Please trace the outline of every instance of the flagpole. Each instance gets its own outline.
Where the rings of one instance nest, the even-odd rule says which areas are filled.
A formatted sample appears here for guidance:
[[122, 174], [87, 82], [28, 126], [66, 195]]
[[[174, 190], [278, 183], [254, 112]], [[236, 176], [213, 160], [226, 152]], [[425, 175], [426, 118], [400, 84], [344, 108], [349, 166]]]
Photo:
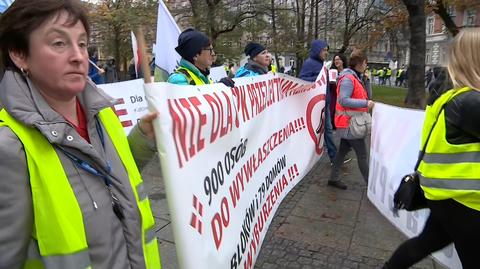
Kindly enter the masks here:
[[95, 64], [92, 60], [89, 59], [89, 61], [88, 59], [89, 63], [93, 65], [96, 69], [102, 73], [104, 73], [105, 72], [103, 68], [101, 68]]
[[145, 84], [152, 83], [150, 66], [146, 55], [146, 48], [144, 34], [142, 28], [139, 28], [136, 33], [137, 45], [140, 51], [141, 63], [141, 67], [143, 74], [144, 82]]

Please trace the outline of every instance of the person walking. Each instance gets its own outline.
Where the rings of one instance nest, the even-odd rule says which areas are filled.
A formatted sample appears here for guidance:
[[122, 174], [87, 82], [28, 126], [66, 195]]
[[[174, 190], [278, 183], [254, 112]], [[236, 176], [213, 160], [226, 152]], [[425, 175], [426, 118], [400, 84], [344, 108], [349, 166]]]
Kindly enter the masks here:
[[426, 107], [421, 146], [426, 145], [425, 154], [418, 168], [420, 184], [425, 196], [430, 213], [422, 232], [417, 236], [406, 241], [399, 246], [383, 267], [385, 269], [395, 269], [408, 268], [432, 253], [454, 243], [463, 268], [468, 269], [478, 268], [478, 243], [480, 239], [480, 125], [478, 124], [480, 112], [480, 53], [478, 49], [480, 45], [480, 31], [477, 27], [473, 29], [464, 29], [457, 34], [450, 48], [448, 66], [448, 72], [453, 83], [453, 89], [445, 92]]
[[105, 72], [105, 83], [113, 83], [118, 82], [118, 77], [116, 67], [115, 60], [113, 57], [109, 57], [106, 63], [104, 68]]
[[266, 74], [269, 72], [269, 68], [271, 64], [272, 59], [270, 54], [268, 50], [262, 45], [258, 43], [253, 42], [249, 42], [246, 46], [244, 50], [245, 55], [248, 57], [248, 62], [243, 66], [238, 69], [234, 77], [248, 77]]
[[[338, 76], [348, 65], [347, 59], [345, 55], [338, 53], [336, 53], [333, 58], [333, 63], [330, 69], [331, 70], [336, 70], [336, 75], [333, 81], [331, 77], [330, 78], [329, 82], [330, 92], [330, 103], [329, 107], [330, 111], [330, 115], [335, 115], [335, 109], [337, 97], [336, 88], [337, 88]], [[334, 117], [330, 117], [331, 119], [333, 129], [337, 129], [336, 128], [334, 124]]]
[[104, 69], [99, 67], [98, 50], [99, 49], [95, 46], [91, 46], [88, 48], [89, 60], [89, 64], [88, 75], [96, 85], [105, 84], [104, 75], [105, 71]]
[[[314, 82], [318, 76], [324, 65], [324, 63], [328, 57], [328, 45], [326, 41], [322, 40], [314, 40], [311, 44], [310, 54], [303, 64], [299, 76], [300, 78], [307, 81]], [[332, 97], [331, 91], [332, 90], [327, 83], [326, 91], [325, 110], [325, 128], [324, 139], [330, 161], [332, 164], [337, 152], [333, 137], [333, 129], [329, 107]], [[328, 73], [327, 76], [328, 79]]]
[[90, 30], [86, 13], [81, 2], [76, 0], [16, 0], [0, 18], [0, 51], [1, 65], [5, 65], [5, 73], [0, 83], [0, 99], [4, 107], [0, 112], [0, 170], [2, 174], [0, 184], [0, 268], [58, 268], [81, 269], [89, 268], [152, 269], [161, 267], [157, 240], [155, 236], [155, 223], [145, 188], [139, 171], [155, 154], [152, 120], [157, 117], [157, 113], [151, 113], [142, 118], [127, 138], [120, 122], [111, 107], [116, 102], [93, 83], [87, 76], [89, 66], [87, 48]]
[[328, 185], [334, 187], [345, 190], [347, 186], [340, 178], [340, 168], [347, 153], [353, 148], [357, 157], [358, 165], [365, 182], [368, 182], [368, 167], [366, 143], [365, 138], [353, 138], [349, 132], [348, 128], [351, 118], [348, 113], [362, 112], [366, 112], [374, 106], [374, 102], [370, 100], [371, 96], [371, 90], [369, 77], [365, 77], [364, 73], [367, 67], [367, 58], [363, 52], [359, 51], [353, 51], [349, 60], [349, 68], [346, 68], [340, 75], [337, 90], [337, 97], [335, 119], [335, 123], [337, 131], [341, 138], [338, 152], [335, 157]]

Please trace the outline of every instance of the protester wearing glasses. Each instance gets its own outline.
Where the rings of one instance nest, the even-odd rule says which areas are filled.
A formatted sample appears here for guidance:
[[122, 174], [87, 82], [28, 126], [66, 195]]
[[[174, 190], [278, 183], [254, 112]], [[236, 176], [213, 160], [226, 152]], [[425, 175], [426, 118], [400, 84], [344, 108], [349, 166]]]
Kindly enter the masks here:
[[178, 39], [178, 45], [175, 49], [180, 55], [182, 58], [180, 61], [179, 66], [173, 74], [169, 77], [168, 82], [181, 85], [200, 85], [213, 83], [208, 77], [210, 72], [208, 72], [213, 62], [215, 53], [210, 40], [205, 34], [192, 28], [189, 28], [181, 33]]
[[249, 42], [246, 46], [244, 50], [245, 55], [249, 57], [248, 62], [244, 66], [240, 67], [238, 71], [236, 72], [235, 77], [248, 77], [260, 75], [268, 73], [271, 62], [271, 56], [269, 52], [265, 47], [260, 44], [253, 42]]
[[[179, 66], [175, 71], [168, 79], [169, 83], [181, 85], [204, 85], [214, 83], [209, 79], [210, 69], [214, 61], [215, 52], [209, 38], [203, 33], [192, 28], [189, 28], [181, 33], [178, 39], [178, 45], [175, 49], [180, 55], [182, 58], [180, 61]], [[220, 80], [224, 84], [229, 87], [234, 87], [234, 81], [227, 77]]]

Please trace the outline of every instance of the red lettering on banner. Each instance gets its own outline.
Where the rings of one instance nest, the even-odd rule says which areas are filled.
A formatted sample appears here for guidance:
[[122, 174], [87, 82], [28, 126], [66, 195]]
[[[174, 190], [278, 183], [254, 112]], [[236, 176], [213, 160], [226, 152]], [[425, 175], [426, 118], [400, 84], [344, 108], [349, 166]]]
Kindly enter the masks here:
[[241, 189], [242, 193], [244, 190], [243, 171], [245, 170], [241, 169], [237, 174], [235, 178], [235, 180], [233, 180], [232, 185], [229, 187], [230, 197], [234, 208], [236, 208], [236, 204], [238, 200], [239, 200], [241, 195], [240, 194], [239, 186], [241, 185]]
[[208, 94], [204, 94], [203, 96], [209, 105], [212, 111], [212, 125], [210, 139], [210, 143], [213, 143], [216, 139], [217, 138], [220, 127], [220, 120], [216, 119], [216, 115], [220, 115], [220, 106], [216, 99], [212, 97], [212, 96]]
[[182, 110], [178, 110], [179, 114], [175, 109], [174, 104], [177, 110], [179, 106], [177, 100], [168, 100], [168, 106], [170, 114], [172, 118], [173, 124], [172, 132], [176, 147], [177, 157], [179, 162], [179, 166], [182, 167], [183, 165], [183, 160], [188, 161], [188, 158], [186, 142], [186, 123], [185, 116]]
[[[232, 88], [232, 95], [236, 97], [237, 110], [237, 114], [239, 114], [241, 109], [243, 122], [249, 121], [250, 117], [246, 101], [245, 86], [239, 86], [241, 87], [236, 87]], [[236, 121], [236, 126], [239, 127], [239, 123], [240, 122]]]
[[198, 123], [199, 125], [197, 133], [197, 143], [196, 141], [197, 147], [197, 152], [201, 151], [204, 148], [205, 144], [204, 139], [201, 135], [202, 129], [205, 124], [206, 126], [206, 114], [202, 113], [199, 108], [201, 104], [198, 98], [194, 97], [190, 97], [192, 98], [188, 98], [194, 107], [197, 113], [198, 119]]
[[233, 124], [232, 126], [233, 119], [232, 108], [231, 104], [230, 99], [226, 94], [225, 92], [222, 92], [226, 100], [227, 106], [226, 125], [223, 124], [223, 112], [222, 115], [222, 127], [220, 137], [222, 137], [226, 134], [232, 130]]

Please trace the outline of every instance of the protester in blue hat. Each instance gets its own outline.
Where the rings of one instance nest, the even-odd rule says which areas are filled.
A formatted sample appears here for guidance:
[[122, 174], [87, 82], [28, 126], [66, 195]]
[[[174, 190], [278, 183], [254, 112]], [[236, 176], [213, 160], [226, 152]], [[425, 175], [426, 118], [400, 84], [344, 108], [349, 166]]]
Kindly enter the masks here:
[[271, 56], [269, 52], [265, 47], [258, 43], [251, 42], [246, 45], [244, 51], [245, 55], [249, 57], [248, 62], [244, 66], [240, 67], [236, 74], [235, 73], [235, 77], [248, 77], [260, 75], [268, 73], [268, 68], [271, 62]]
[[[178, 41], [178, 45], [175, 49], [182, 58], [180, 61], [179, 66], [175, 71], [168, 79], [168, 83], [183, 85], [199, 85], [210, 84], [213, 82], [209, 79], [210, 69], [214, 61], [215, 52], [209, 38], [203, 33], [192, 28], [188, 28], [179, 35]], [[229, 78], [224, 78], [219, 81], [230, 87], [234, 87], [234, 82]]]

